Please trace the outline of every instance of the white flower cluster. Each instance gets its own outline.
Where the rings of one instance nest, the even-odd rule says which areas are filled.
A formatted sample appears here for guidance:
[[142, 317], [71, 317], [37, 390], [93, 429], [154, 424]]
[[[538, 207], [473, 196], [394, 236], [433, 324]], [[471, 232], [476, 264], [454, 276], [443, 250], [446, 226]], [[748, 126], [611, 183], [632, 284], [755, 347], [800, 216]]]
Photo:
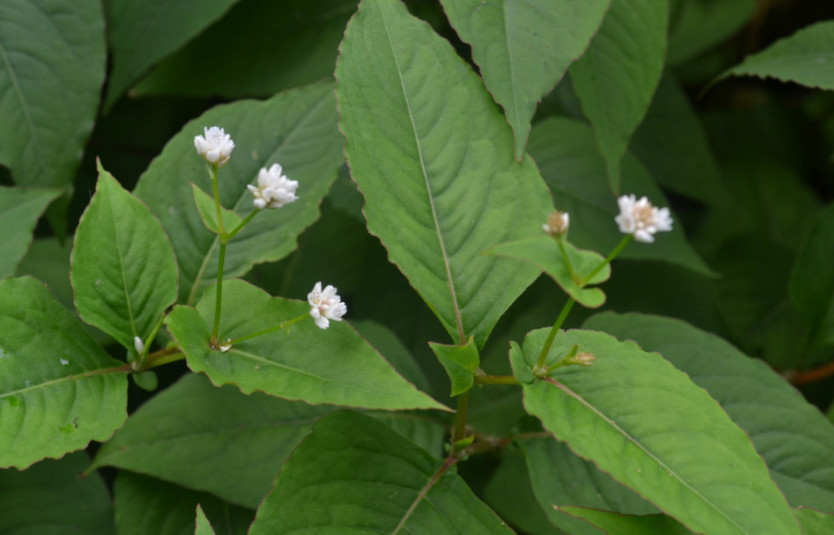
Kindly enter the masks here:
[[263, 209], [267, 207], [272, 208], [278, 208], [295, 201], [299, 198], [295, 194], [298, 185], [297, 181], [290, 180], [282, 174], [282, 167], [277, 163], [272, 165], [269, 169], [263, 168], [259, 171], [257, 182], [257, 187], [253, 185], [247, 185], [248, 188], [255, 198], [253, 202], [256, 208]]
[[204, 127], [204, 132], [205, 136], [195, 136], [194, 143], [198, 153], [209, 163], [220, 167], [226, 164], [230, 158], [231, 153], [235, 147], [235, 145], [229, 134], [225, 133], [224, 129], [214, 126], [211, 127]]
[[340, 296], [336, 293], [337, 289], [331, 285], [326, 286], [322, 291], [321, 282], [317, 282], [312, 290], [308, 295], [308, 302], [311, 306], [310, 315], [315, 321], [316, 325], [323, 330], [329, 328], [329, 320], [340, 321], [347, 311], [347, 307], [341, 300]]
[[633, 194], [619, 197], [618, 201], [620, 210], [620, 214], [614, 218], [621, 232], [627, 234], [633, 234], [636, 240], [645, 243], [652, 243], [656, 232], [672, 230], [672, 221], [668, 208], [655, 208], [645, 196], [638, 200]]

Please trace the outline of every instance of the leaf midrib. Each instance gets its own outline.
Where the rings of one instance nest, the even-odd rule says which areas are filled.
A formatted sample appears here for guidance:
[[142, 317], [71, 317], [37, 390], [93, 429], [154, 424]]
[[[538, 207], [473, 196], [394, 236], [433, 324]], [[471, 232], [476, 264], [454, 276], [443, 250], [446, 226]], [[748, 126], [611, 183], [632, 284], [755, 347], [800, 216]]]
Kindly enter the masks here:
[[34, 160], [41, 163], [42, 159], [41, 154], [42, 150], [38, 136], [32, 120], [30, 111], [24, 96], [14, 69], [8, 57], [5, 47], [0, 42], [0, 55], [2, 58], [4, 66], [9, 74], [10, 79], [14, 88], [14, 92], [20, 102], [28, 128], [30, 132], [33, 143], [35, 147], [35, 151], [38, 156]]

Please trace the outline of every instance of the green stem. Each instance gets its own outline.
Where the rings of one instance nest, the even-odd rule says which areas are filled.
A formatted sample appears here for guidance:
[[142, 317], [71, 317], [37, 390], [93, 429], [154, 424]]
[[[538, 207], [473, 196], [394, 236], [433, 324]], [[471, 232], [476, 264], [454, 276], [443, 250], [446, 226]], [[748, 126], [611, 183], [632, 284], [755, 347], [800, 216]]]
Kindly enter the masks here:
[[172, 347], [157, 351], [153, 353], [149, 354], [141, 366], [137, 366], [133, 371], [141, 372], [176, 361], [183, 360], [185, 356], [178, 347]]
[[214, 322], [212, 332], [211, 339], [215, 340], [218, 334], [219, 330], [221, 311], [223, 273], [225, 260], [226, 244], [221, 242], [219, 247], [218, 270], [218, 277], [216, 287], [216, 301]]
[[511, 375], [475, 375], [474, 380], [476, 384], [508, 385], [514, 385], [519, 384], [517, 378]]
[[277, 331], [303, 320], [310, 315], [306, 313], [298, 317], [283, 322], [277, 325], [256, 332], [228, 342], [229, 344], [233, 345], [250, 339]]
[[218, 168], [216, 165], [212, 165], [210, 174], [211, 178], [213, 194], [216, 209], [218, 226], [219, 233], [221, 236], [225, 234], [222, 218], [222, 212], [219, 198], [218, 177], [217, 178]]
[[156, 336], [164, 321], [165, 313], [163, 312], [160, 316], [158, 321], [154, 327], [147, 340], [144, 344], [144, 350], [142, 355], [140, 355], [139, 362], [140, 368], [144, 366], [147, 360], [148, 356], [148, 350], [152, 344]]
[[577, 354], [578, 350], [578, 345], [574, 344], [566, 355], [555, 363], [550, 366], [545, 370], [544, 375], [548, 375], [557, 368], [564, 365], [568, 360], [572, 358]]
[[619, 244], [615, 248], [591, 273], [581, 280], [579, 286], [583, 287], [598, 273], [615, 258], [616, 258], [625, 247], [629, 243], [634, 236], [631, 234], [626, 234]]
[[568, 268], [571, 279], [573, 281], [579, 285], [580, 280], [576, 274], [569, 257], [565, 249], [563, 241], [563, 236], [561, 236], [556, 240], [561, 253], [564, 260]]
[[547, 355], [551, 347], [556, 335], [567, 317], [575, 302], [573, 298], [569, 297], [562, 310], [556, 320], [553, 327], [550, 332], [541, 352], [537, 362], [533, 369], [533, 373], [535, 374], [537, 370], [543, 370]]
[[225, 240], [227, 242], [241, 231], [261, 210], [255, 209], [236, 227], [234, 229], [224, 236], [221, 236], [221, 240]]
[[457, 398], [457, 408], [452, 433], [451, 441], [453, 445], [457, 443], [465, 438], [465, 428], [467, 415], [469, 392], [465, 392]]

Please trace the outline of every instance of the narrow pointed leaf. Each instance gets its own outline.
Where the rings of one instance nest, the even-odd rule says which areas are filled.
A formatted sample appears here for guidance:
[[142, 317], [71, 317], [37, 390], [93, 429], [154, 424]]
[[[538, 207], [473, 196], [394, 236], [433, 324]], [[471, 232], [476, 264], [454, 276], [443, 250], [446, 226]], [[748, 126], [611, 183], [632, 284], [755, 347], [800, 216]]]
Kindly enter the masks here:
[[[206, 193], [193, 183], [191, 183], [195, 204], [202, 220], [207, 229], [216, 234], [220, 234], [217, 218], [217, 213], [215, 203], [213, 197]], [[221, 207], [221, 212], [225, 231], [228, 232], [236, 227], [242, 222], [242, 218], [235, 212]]]
[[398, 0], [364, 0], [348, 27], [336, 71], [341, 127], [347, 139], [346, 152], [353, 177], [365, 197], [364, 212], [370, 232], [380, 238], [390, 257], [442, 322], [455, 343], [462, 344], [472, 335], [480, 348], [502, 313], [536, 277], [536, 269], [505, 259], [479, 256], [483, 250], [502, 242], [537, 233], [552, 207], [548, 191], [529, 157], [517, 163], [512, 154], [512, 132], [479, 79], [450, 46], [425, 23], [410, 16]]
[[[449, 410], [405, 381], [347, 322], [332, 322], [328, 330], [320, 330], [309, 317], [287, 328], [235, 344], [226, 352], [212, 350], [209, 345], [210, 334], [208, 324], [214, 321], [215, 295], [213, 286], [207, 292], [196, 308], [176, 306], [165, 322], [187, 357], [189, 367], [194, 371], [206, 373], [215, 385], [236, 384], [245, 393], [257, 391], [291, 400], [302, 400], [312, 404], [326, 403], [358, 407], [394, 410], [418, 408]], [[223, 302], [219, 340], [240, 338], [308, 314], [311, 307], [305, 302], [271, 297], [263, 291], [244, 282], [233, 280], [223, 285]]]
[[212, 527], [201, 506], [197, 504], [196, 513], [196, 520], [195, 535], [215, 535], [215, 532]]
[[119, 367], [122, 363], [109, 357], [86, 331], [81, 323], [55, 299], [41, 283], [30, 278], [0, 280], [0, 467], [14, 466], [22, 469], [43, 458], [59, 458], [68, 452], [84, 448], [91, 440], [106, 441], [126, 418], [126, 379], [124, 371], [105, 372], [109, 368]]
[[494, 534], [509, 535], [513, 532], [482, 502], [478, 500], [452, 467], [443, 471], [444, 461], [434, 458], [402, 436], [370, 417], [350, 412], [338, 412], [322, 419], [283, 467], [274, 487], [259, 509], [249, 535], [274, 535], [305, 532], [327, 534], [428, 533], [433, 535]]
[[551, 0], [537, 4], [507, 0], [441, 0], [450, 22], [462, 40], [471, 45], [473, 59], [479, 66], [485, 84], [495, 99], [503, 108], [514, 133], [516, 160], [523, 158], [531, 121], [537, 104], [561, 79], [570, 64], [582, 55], [601, 23], [612, 0], [588, 0], [581, 2], [566, 0]]
[[[595, 309], [605, 303], [605, 294], [601, 289], [580, 287], [572, 276], [556, 242], [549, 235], [501, 244], [484, 252], [488, 254], [518, 259], [532, 264], [547, 274], [571, 297], [584, 306]], [[592, 273], [598, 266], [604, 262], [605, 258], [597, 253], [579, 249], [565, 240], [562, 245], [570, 261], [575, 274], [579, 279], [583, 279]], [[587, 284], [599, 284], [609, 279], [611, 270], [609, 263], [589, 280]]]
[[116, 180], [99, 164], [99, 177], [96, 193], [82, 216], [76, 233], [71, 260], [71, 276], [77, 308], [82, 319], [109, 334], [129, 350], [133, 350], [135, 336], [145, 341], [158, 323], [166, 308], [175, 302], [177, 295], [177, 265], [171, 245], [159, 222], [145, 205], [122, 188]]
[[[834, 429], [817, 408], [811, 405], [779, 375], [763, 362], [751, 359], [722, 339], [677, 320], [637, 314], [619, 315], [605, 312], [589, 319], [585, 326], [620, 337], [636, 340], [645, 350], [659, 352], [719, 402], [736, 424], [746, 431], [770, 468], [772, 477], [793, 506], [810, 506], [834, 512]], [[801, 456], [791, 455], [791, 451], [803, 451]]]
[[731, 76], [756, 76], [762, 78], [773, 78], [785, 82], [793, 82], [809, 87], [830, 90], [834, 89], [834, 52], [831, 43], [834, 38], [834, 21], [829, 20], [810, 25], [785, 38], [778, 41], [763, 51], [749, 56], [740, 64], [723, 73], [719, 79]]
[[626, 151], [630, 137], [645, 115], [662, 73], [666, 49], [667, 16], [668, 6], [667, 0], [613, 0], [611, 7], [583, 57], [570, 67], [570, 76], [584, 113], [593, 126], [598, 148], [605, 161], [611, 191], [620, 194], [620, 161]]
[[559, 511], [581, 519], [602, 529], [607, 533], [621, 535], [692, 535], [691, 531], [671, 517], [664, 515], [648, 515], [644, 516], [626, 515], [603, 510], [569, 506], [560, 506]]
[[455, 396], [470, 390], [474, 383], [474, 372], [478, 369], [480, 362], [478, 351], [471, 337], [469, 342], [463, 346], [446, 345], [429, 342], [430, 347], [447, 373], [451, 381], [451, 396]]
[[3, 2], [0, 26], [0, 138], [0, 163], [8, 167], [16, 183], [21, 185], [63, 187], [71, 184], [96, 115], [100, 91], [105, 72], [104, 16], [99, 0], [12, 0]]
[[98, 475], [85, 478], [79, 477], [89, 459], [82, 451], [67, 456], [59, 461], [50, 460], [39, 463], [25, 471], [9, 470], [0, 470], [0, 533], [12, 535], [61, 535], [70, 533], [80, 535], [114, 535], [113, 507], [104, 482]]
[[330, 411], [329, 407], [312, 407], [303, 403], [294, 403], [257, 393], [246, 396], [233, 386], [215, 387], [202, 374], [189, 374], [144, 404], [98, 452], [89, 470], [110, 466], [150, 475], [192, 489], [210, 492], [231, 502], [254, 508], [267, 493], [281, 465], [319, 417]]
[[61, 192], [57, 190], [39, 189], [28, 190], [19, 188], [0, 187], [0, 228], [4, 229], [3, 238], [0, 242], [0, 279], [14, 274], [18, 263], [25, 254], [32, 239], [32, 235], [36, 222], [46, 208]]
[[299, 182], [298, 201], [278, 209], [265, 210], [228, 244], [224, 273], [229, 277], [243, 275], [256, 263], [281, 259], [296, 248], [298, 235], [319, 217], [319, 205], [344, 161], [342, 154], [343, 139], [338, 131], [332, 83], [327, 82], [289, 91], [264, 101], [246, 100], [216, 107], [186, 125], [171, 140], [140, 178], [134, 194], [145, 201], [164, 226], [173, 244], [180, 270], [180, 302], [193, 304], [207, 285], [216, 280], [219, 239], [204, 226], [193, 199], [192, 182], [205, 191], [212, 189], [204, 160], [195, 152], [193, 137], [203, 134], [203, 126], [222, 126], [232, 137], [237, 147], [229, 162], [218, 171], [221, 206], [243, 213], [251, 211], [253, 197], [245, 186], [255, 180], [260, 168], [279, 162], [288, 178]]
[[[556, 338], [550, 353], [554, 358], [566, 353], [574, 343], [597, 358], [589, 368], [569, 367], [557, 369], [549, 379], [524, 384], [524, 403], [528, 412], [540, 418], [547, 429], [579, 455], [592, 461], [617, 480], [631, 488], [694, 531], [713, 534], [800, 535], [799, 526], [784, 498], [769, 476], [768, 469], [744, 432], [734, 424], [715, 401], [659, 355], [643, 352], [634, 342], [621, 342], [604, 333], [578, 330], [563, 332]], [[527, 334], [523, 350], [516, 345], [510, 350], [514, 370], [522, 379], [535, 362], [549, 331], [542, 329]]]

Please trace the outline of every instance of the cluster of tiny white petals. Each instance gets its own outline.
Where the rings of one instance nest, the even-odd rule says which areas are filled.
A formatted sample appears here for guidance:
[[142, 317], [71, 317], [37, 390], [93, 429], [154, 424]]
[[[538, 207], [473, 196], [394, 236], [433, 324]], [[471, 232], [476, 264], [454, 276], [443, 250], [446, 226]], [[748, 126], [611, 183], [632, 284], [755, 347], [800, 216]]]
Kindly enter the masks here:
[[672, 230], [672, 221], [668, 208], [655, 208], [645, 196], [638, 200], [633, 194], [619, 197], [618, 201], [620, 210], [620, 214], [614, 218], [621, 232], [628, 234], [633, 234], [636, 240], [645, 243], [652, 243], [656, 232]]
[[569, 214], [566, 212], [553, 211], [550, 215], [547, 223], [542, 226], [544, 232], [551, 236], [555, 237], [563, 235], [567, 233], [569, 226]]
[[322, 329], [327, 329], [329, 326], [329, 320], [340, 321], [347, 311], [347, 307], [341, 300], [340, 296], [336, 293], [337, 289], [331, 285], [326, 286], [322, 291], [321, 282], [317, 282], [312, 290], [308, 295], [308, 301], [311, 307], [310, 316], [314, 319], [317, 326]]
[[204, 136], [199, 135], [195, 136], [194, 143], [198, 153], [209, 163], [220, 167], [226, 164], [230, 158], [231, 153], [235, 145], [229, 134], [225, 133], [224, 129], [215, 126], [209, 127], [204, 127]]
[[254, 206], [259, 209], [263, 209], [267, 207], [274, 208], [278, 208], [290, 203], [298, 199], [295, 193], [299, 183], [290, 179], [282, 174], [282, 167], [277, 163], [272, 165], [269, 169], [263, 167], [259, 172], [257, 183], [257, 187], [252, 185], [247, 186], [255, 198], [253, 202]]

